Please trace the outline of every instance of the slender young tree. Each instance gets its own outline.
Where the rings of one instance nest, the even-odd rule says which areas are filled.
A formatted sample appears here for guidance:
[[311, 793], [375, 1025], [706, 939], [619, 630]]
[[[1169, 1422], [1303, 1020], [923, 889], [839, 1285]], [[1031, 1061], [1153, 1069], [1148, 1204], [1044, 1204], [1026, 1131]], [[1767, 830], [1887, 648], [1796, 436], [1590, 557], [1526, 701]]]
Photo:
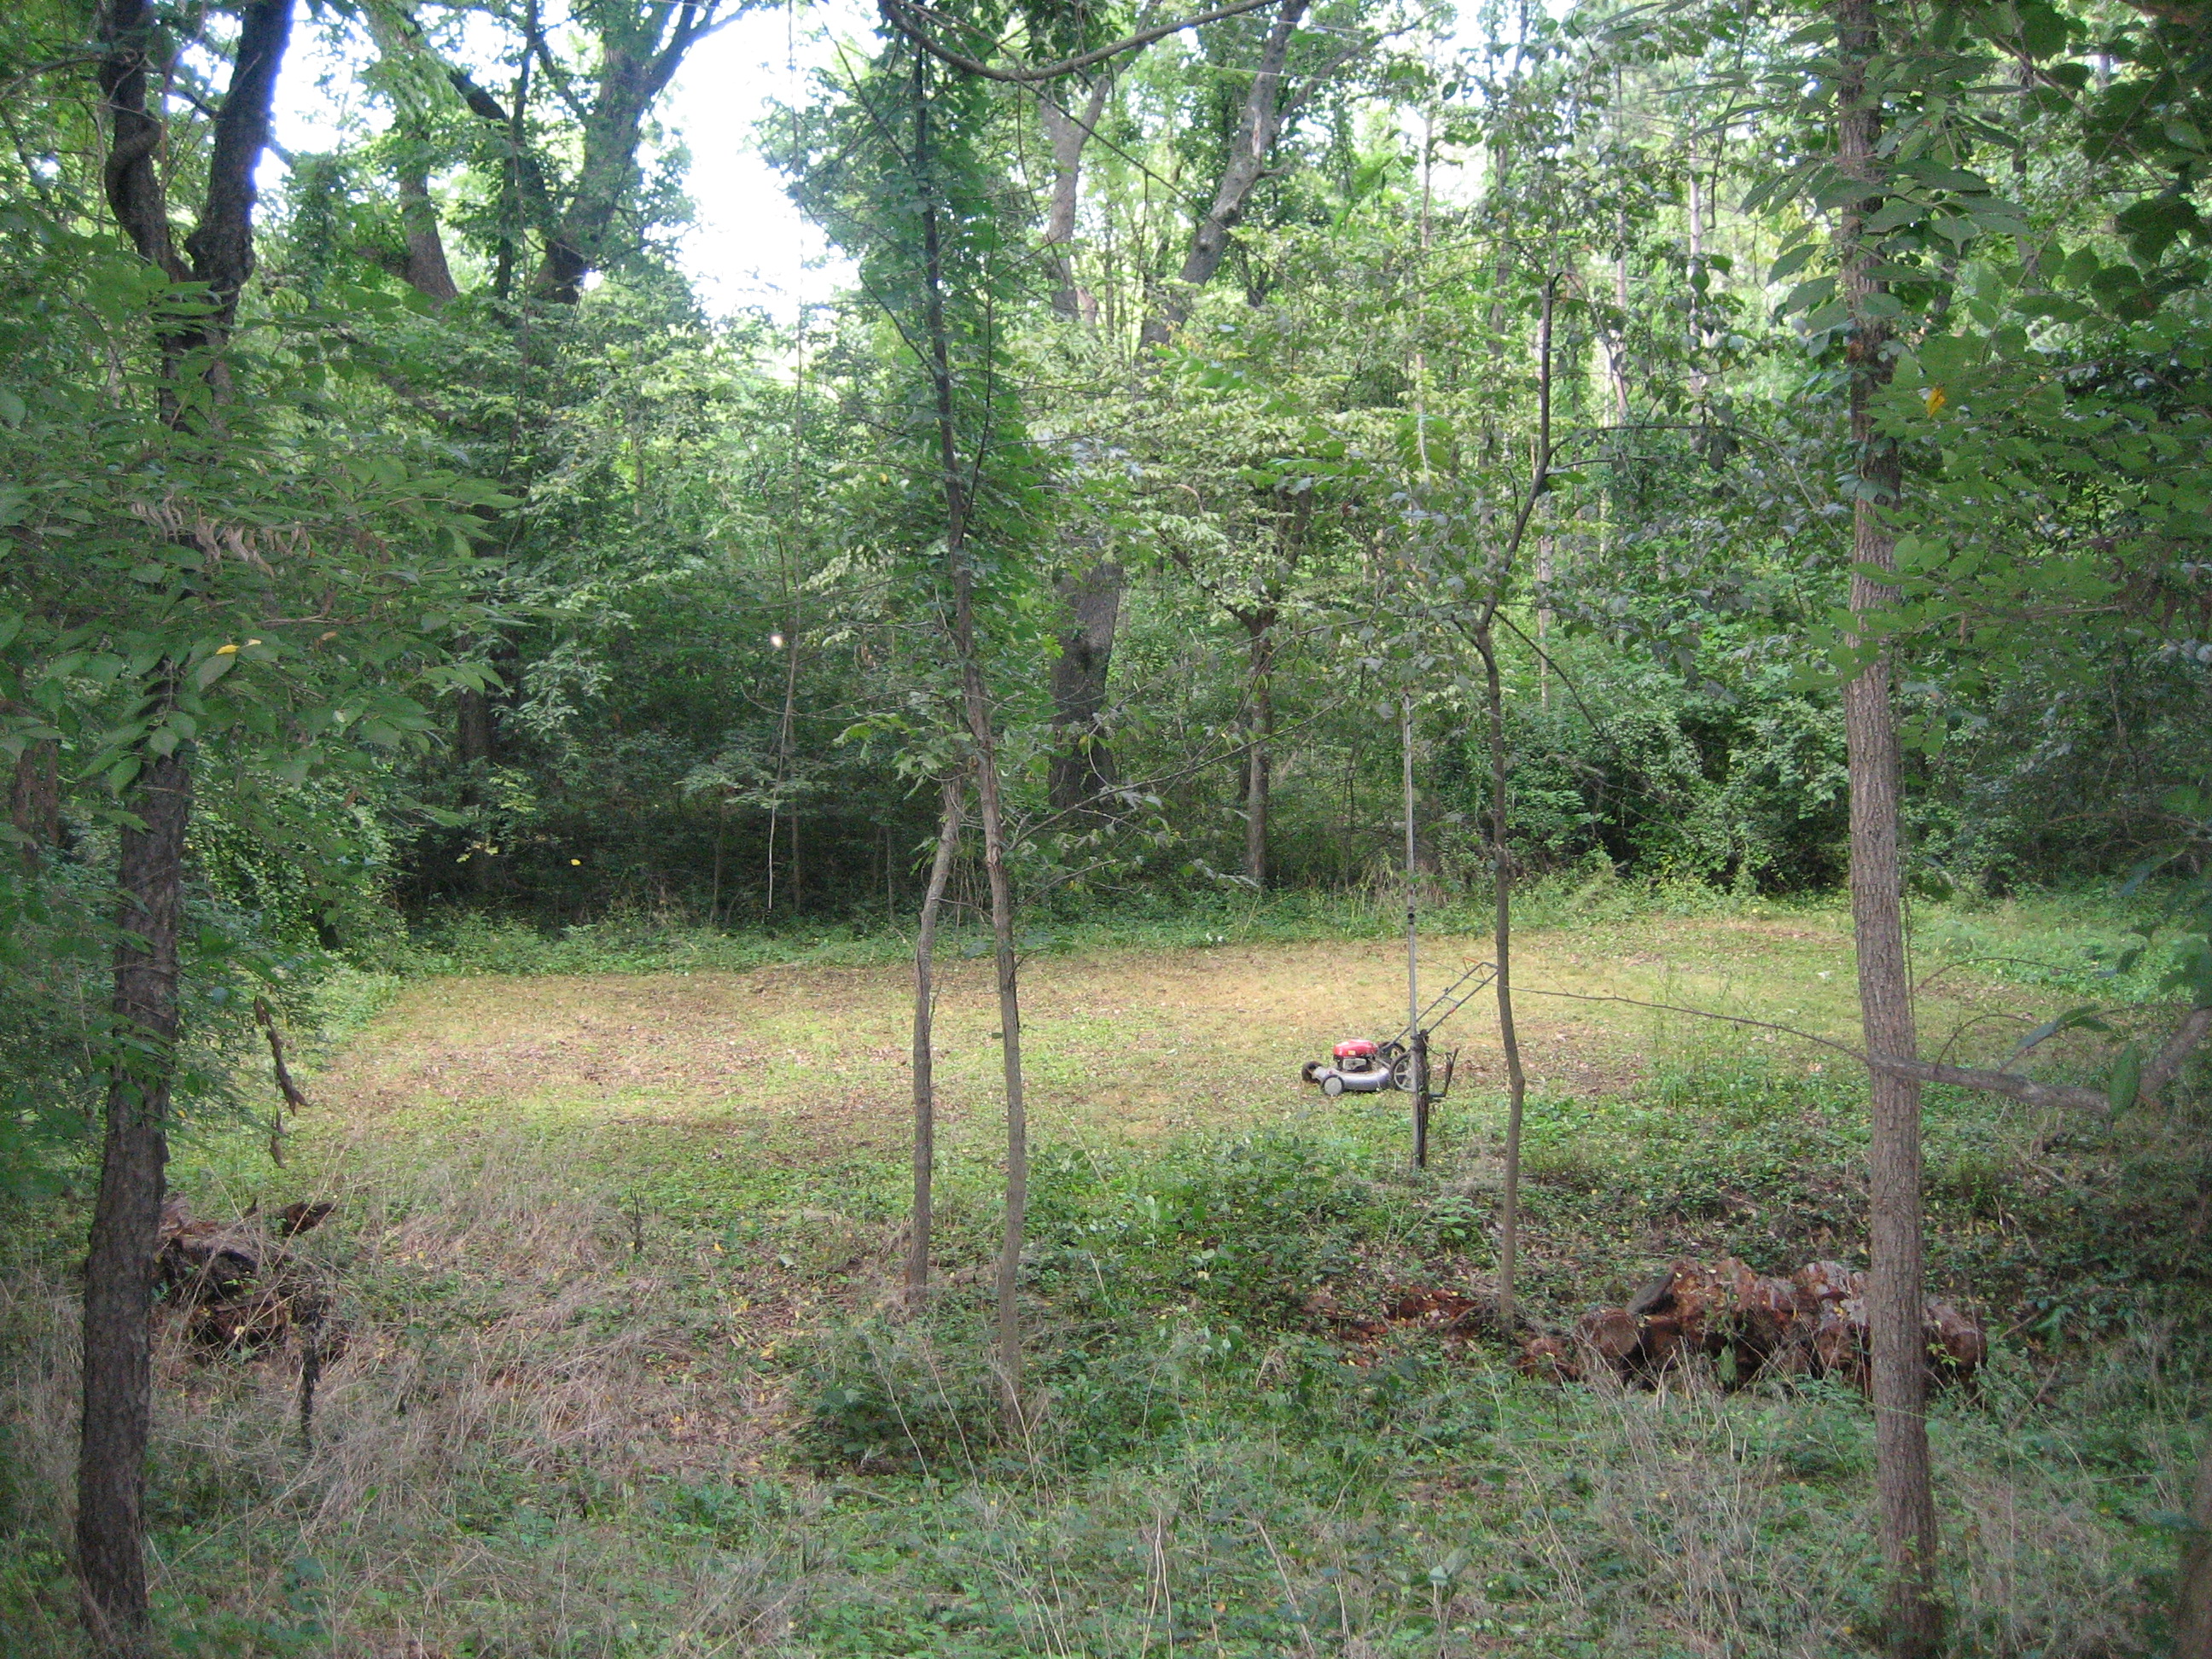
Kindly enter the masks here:
[[[1850, 437], [1855, 451], [1850, 605], [1860, 665], [1844, 691], [1850, 795], [1850, 879], [1865, 1051], [1871, 1056], [1917, 1059], [1917, 1046], [1904, 925], [1899, 823], [1899, 750], [1892, 699], [1890, 658], [1867, 619], [1896, 604], [1894, 538], [1884, 515], [1898, 504], [1902, 473], [1897, 446], [1875, 432], [1873, 401], [1893, 374], [1893, 337], [1868, 220], [1881, 206], [1881, 97], [1870, 72], [1883, 46], [1875, 0], [1837, 0], [1836, 164], [1844, 178], [1867, 185], [1867, 195], [1844, 204], [1834, 222], [1834, 253], [1850, 326], [1847, 353]], [[1942, 1620], [1936, 1582], [1937, 1539], [1925, 1418], [1927, 1382], [1923, 1326], [1921, 1092], [1917, 1079], [1873, 1063], [1869, 1196], [1870, 1342], [1876, 1437], [1879, 1539], [1887, 1578], [1887, 1645], [1896, 1659], [1924, 1659], [1941, 1647]]]
[[[981, 471], [981, 456], [971, 457], [963, 438], [946, 306], [944, 185], [933, 126], [928, 57], [913, 53], [913, 144], [910, 169], [922, 234], [921, 350], [930, 384], [943, 517], [943, 559], [951, 597], [950, 635], [959, 672], [961, 704], [972, 750], [977, 809], [990, 899], [1005, 1094], [1006, 1139], [1003, 1235], [995, 1279], [997, 1347], [1004, 1414], [1012, 1432], [1025, 1428], [1018, 1269], [1026, 1237], [1029, 1159], [1022, 1055], [1018, 980], [999, 747], [977, 628], [973, 477]], [[973, 447], [987, 449], [994, 439], [988, 391]], [[987, 358], [995, 351], [993, 324], [985, 321], [981, 349]]]
[[1526, 1097], [1526, 1076], [1517, 1035], [1512, 975], [1512, 859], [1509, 837], [1510, 771], [1504, 720], [1504, 694], [1498, 650], [1497, 629], [1510, 582], [1534, 512], [1549, 488], [1554, 451], [1552, 427], [1553, 331], [1559, 278], [1550, 276], [1542, 289], [1537, 345], [1537, 430], [1528, 480], [1493, 577], [1488, 599], [1466, 632], [1482, 664], [1486, 726], [1491, 763], [1491, 846], [1493, 887], [1494, 991], [1508, 1078], [1508, 1113], [1504, 1191], [1501, 1202], [1498, 1311], [1500, 1326], [1510, 1335], [1516, 1328], [1516, 1286], [1519, 1237], [1520, 1168]]
[[918, 1305], [926, 1293], [930, 1269], [933, 1216], [935, 1097], [933, 1073], [934, 949], [941, 909], [963, 818], [964, 781], [955, 773], [944, 779], [940, 788], [939, 832], [921, 910], [915, 945], [915, 997], [911, 1051], [913, 1098], [913, 1210], [903, 1286], [909, 1305]]

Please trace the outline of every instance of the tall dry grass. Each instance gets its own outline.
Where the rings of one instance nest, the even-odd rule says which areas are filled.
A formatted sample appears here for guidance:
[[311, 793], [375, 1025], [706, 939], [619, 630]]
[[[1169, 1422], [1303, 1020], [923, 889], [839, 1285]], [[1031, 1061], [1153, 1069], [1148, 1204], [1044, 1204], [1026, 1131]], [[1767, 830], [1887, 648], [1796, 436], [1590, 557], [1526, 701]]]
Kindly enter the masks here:
[[[1261, 1404], [1249, 1356], [1232, 1364], [1171, 1316], [1140, 1356], [1146, 1386], [1173, 1399], [1172, 1426], [1146, 1454], [1084, 1462], [1085, 1422], [1063, 1412], [1026, 1448], [991, 1447], [987, 1389], [972, 1452], [941, 1461], [930, 1480], [855, 1478], [805, 1461], [792, 1432], [801, 1408], [778, 1354], [839, 1307], [829, 1286], [766, 1259], [734, 1261], [695, 1235], [643, 1225], [570, 1133], [487, 1127], [434, 1143], [371, 1122], [312, 1149], [313, 1189], [340, 1207], [299, 1249], [334, 1287], [344, 1345], [323, 1373], [311, 1447], [300, 1436], [298, 1352], [211, 1359], [164, 1327], [155, 1452], [155, 1595], [186, 1651], [360, 1659], [690, 1659], [690, 1656], [1324, 1654], [1352, 1658], [1571, 1653], [1703, 1659], [1820, 1659], [1866, 1651], [1872, 1603], [1869, 1417], [1855, 1396], [1815, 1389], [1728, 1395], [1694, 1376], [1663, 1391], [1536, 1386], [1479, 1363], [1430, 1375], [1429, 1393], [1377, 1418], [1325, 1400], [1307, 1413]], [[2138, 1328], [2062, 1388], [2019, 1358], [2001, 1359], [1976, 1399], [1942, 1401], [1934, 1425], [1957, 1650], [2009, 1659], [2108, 1659], [2145, 1651], [2145, 1574], [2165, 1561], [2166, 1541], [2113, 1518], [2184, 1507], [2193, 1389], [2164, 1331]], [[0, 1278], [0, 1407], [7, 1416], [9, 1530], [46, 1592], [12, 1598], [3, 1652], [33, 1659], [81, 1653], [58, 1564], [68, 1533], [76, 1350], [72, 1287], [60, 1267], [30, 1263]], [[1452, 1411], [1486, 1427], [1424, 1451], [1415, 1419]], [[204, 1211], [246, 1197], [211, 1177], [193, 1195]], [[835, 1216], [810, 1212], [799, 1233], [862, 1237]]]

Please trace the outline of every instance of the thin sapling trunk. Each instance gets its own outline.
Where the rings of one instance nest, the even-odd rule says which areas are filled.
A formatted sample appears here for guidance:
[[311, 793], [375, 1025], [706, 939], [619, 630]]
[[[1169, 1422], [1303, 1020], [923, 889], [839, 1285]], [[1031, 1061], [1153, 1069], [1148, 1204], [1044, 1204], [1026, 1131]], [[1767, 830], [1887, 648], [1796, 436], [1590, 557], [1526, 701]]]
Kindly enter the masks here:
[[1553, 322], [1558, 277], [1548, 277], [1542, 291], [1538, 339], [1538, 431], [1528, 491], [1522, 501], [1483, 612], [1467, 631], [1484, 668], [1486, 732], [1491, 760], [1491, 850], [1493, 869], [1496, 996], [1509, 1086], [1504, 1188], [1501, 1205], [1498, 1311], [1500, 1327], [1510, 1334], [1515, 1329], [1521, 1148], [1526, 1093], [1525, 1073], [1518, 1043], [1512, 989], [1511, 932], [1511, 860], [1509, 838], [1510, 764], [1505, 738], [1502, 681], [1493, 631], [1512, 572], [1538, 504], [1548, 488], [1553, 449], [1551, 415]]
[[[1865, 1050], [1870, 1057], [1918, 1058], [1905, 930], [1900, 854], [1900, 778], [1887, 651], [1867, 647], [1869, 615], [1894, 604], [1898, 592], [1879, 575], [1894, 568], [1894, 538], [1881, 514], [1899, 500], [1902, 465], [1895, 447], [1874, 431], [1872, 398], [1892, 375], [1890, 326], [1869, 301], [1885, 290], [1866, 220], [1879, 206], [1880, 95], [1867, 82], [1881, 41], [1872, 0], [1838, 0], [1838, 168], [1868, 186], [1866, 196], [1843, 207], [1834, 232], [1841, 289], [1853, 322], [1848, 349], [1850, 436], [1856, 453], [1850, 605], [1856, 644], [1867, 656], [1844, 692], [1850, 795], [1850, 878]], [[1918, 1078], [1870, 1064], [1869, 1315], [1880, 1547], [1886, 1577], [1887, 1649], [1898, 1659], [1922, 1659], [1940, 1650], [1942, 1626], [1935, 1580], [1937, 1538], [1925, 1417], [1927, 1380], [1923, 1316], [1921, 1095]]]
[[1502, 684], [1493, 635], [1486, 626], [1475, 635], [1475, 646], [1485, 671], [1486, 726], [1491, 757], [1492, 853], [1493, 867], [1496, 992], [1501, 1042], [1507, 1066], [1509, 1093], [1504, 1195], [1501, 1207], [1498, 1310], [1500, 1328], [1510, 1336], [1516, 1328], [1516, 1284], [1518, 1237], [1518, 1194], [1526, 1084], [1515, 1018], [1511, 972], [1511, 860], [1508, 839], [1510, 766], [1505, 744]]
[[934, 393], [938, 455], [945, 511], [945, 557], [953, 593], [952, 637], [961, 671], [963, 704], [975, 766], [978, 810], [992, 912], [1006, 1110], [1004, 1230], [995, 1283], [997, 1341], [1003, 1407], [1010, 1432], [1025, 1431], [1018, 1278], [1025, 1238], [1028, 1158], [1021, 1050], [1018, 967], [1013, 945], [1012, 890], [1006, 863], [1000, 781], [991, 709], [976, 638], [973, 564], [966, 546], [971, 502], [962, 468], [945, 300], [944, 264], [931, 145], [926, 58], [917, 54], [915, 70], [915, 169], [923, 228], [926, 360]]
[[947, 777], [942, 785], [939, 835], [921, 908], [915, 946], [915, 996], [912, 1051], [914, 1119], [914, 1211], [903, 1285], [908, 1304], [918, 1304], [926, 1292], [930, 1265], [933, 1223], [934, 1097], [933, 1088], [933, 953], [940, 912], [963, 817], [962, 781], [957, 774]]
[[1249, 710], [1244, 786], [1245, 830], [1243, 874], [1257, 889], [1267, 886], [1274, 719], [1272, 690], [1274, 612], [1270, 606], [1246, 623], [1250, 635], [1248, 654]]
[[119, 844], [120, 935], [115, 959], [113, 1011], [129, 1051], [111, 1066], [100, 1180], [86, 1264], [76, 1547], [90, 1632], [99, 1652], [129, 1659], [153, 1651], [143, 1550], [144, 1467], [152, 1409], [151, 1323], [156, 1239], [164, 1194], [167, 1123], [179, 1020], [178, 983], [184, 846], [191, 802], [190, 769], [175, 754], [149, 758], [127, 799], [139, 823], [123, 830]]

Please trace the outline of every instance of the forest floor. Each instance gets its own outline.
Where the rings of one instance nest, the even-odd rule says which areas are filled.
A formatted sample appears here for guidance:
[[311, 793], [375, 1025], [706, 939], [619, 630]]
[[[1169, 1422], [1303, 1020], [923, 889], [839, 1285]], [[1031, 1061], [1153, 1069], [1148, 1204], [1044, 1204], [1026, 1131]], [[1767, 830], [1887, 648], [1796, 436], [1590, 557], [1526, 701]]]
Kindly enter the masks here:
[[[1374, 937], [1040, 953], [1024, 966], [1024, 1033], [1037, 1163], [1028, 1272], [1032, 1427], [1010, 1437], [993, 1411], [983, 1295], [996, 1233], [997, 1025], [986, 959], [955, 955], [942, 983], [941, 1291], [927, 1314], [900, 1316], [890, 1297], [905, 1220], [909, 981], [896, 965], [784, 964], [742, 972], [443, 976], [403, 984], [325, 1060], [276, 1170], [260, 1129], [203, 1133], [180, 1152], [176, 1184], [203, 1215], [327, 1198], [337, 1212], [292, 1248], [334, 1295], [341, 1347], [323, 1370], [311, 1448], [301, 1436], [298, 1349], [212, 1358], [165, 1326], [153, 1518], [158, 1595], [180, 1652], [387, 1659], [701, 1656], [1794, 1655], [1862, 1652], [1872, 1629], [1870, 1420], [1857, 1396], [1820, 1384], [1722, 1390], [1694, 1376], [1656, 1393], [1521, 1379], [1500, 1334], [1393, 1319], [1407, 1289], [1486, 1297], [1499, 1168], [1498, 1054], [1487, 994], [1454, 1022], [1462, 1066], [1429, 1172], [1407, 1170], [1403, 1097], [1326, 1102], [1296, 1071], [1345, 1035], [1386, 1036], [1403, 1019], [1403, 945]], [[1929, 1107], [1932, 1275], [1997, 1338], [1979, 1389], [1939, 1403], [1933, 1423], [1958, 1652], [2077, 1657], [2154, 1652], [2185, 1488], [2209, 1296], [2200, 1256], [2212, 1179], [2203, 1128], [2184, 1110], [2088, 1125], [1936, 1091]], [[1837, 910], [1739, 908], [1706, 915], [1625, 915], [1526, 933], [1517, 958], [1531, 1074], [1523, 1285], [1531, 1319], [1556, 1328], [1678, 1255], [1738, 1255], [1767, 1273], [1821, 1256], [1863, 1261], [1863, 1085], [1847, 1058], [1805, 1037], [1655, 1011], [1654, 1002], [1730, 1012], [1848, 1042], [1854, 1011], [1848, 934]], [[25, 1655], [74, 1653], [58, 1528], [68, 1477], [70, 1212], [5, 1276], [0, 1620]], [[2081, 928], [2034, 907], [1923, 917], [1920, 941], [1929, 1045], [1986, 1060], [2064, 999]], [[1429, 942], [1430, 985], [1483, 952], [1469, 937]]]

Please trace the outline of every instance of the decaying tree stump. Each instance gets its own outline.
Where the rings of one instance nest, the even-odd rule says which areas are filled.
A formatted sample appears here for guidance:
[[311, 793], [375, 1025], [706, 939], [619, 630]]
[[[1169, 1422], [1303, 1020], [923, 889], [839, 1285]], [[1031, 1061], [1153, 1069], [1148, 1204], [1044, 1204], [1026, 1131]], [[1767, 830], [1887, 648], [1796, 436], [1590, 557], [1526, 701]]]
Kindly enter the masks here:
[[[1741, 1387], [1760, 1376], [1804, 1375], [1833, 1376], [1864, 1391], [1871, 1386], [1865, 1275], [1833, 1261], [1808, 1263], [1787, 1279], [1762, 1276], [1730, 1257], [1713, 1267], [1686, 1259], [1661, 1270], [1626, 1306], [1595, 1309], [1578, 1320], [1570, 1340], [1547, 1335], [1529, 1342], [1516, 1364], [1525, 1374], [1573, 1380], [1609, 1372], [1625, 1381], [1651, 1382], [1703, 1355], [1725, 1388]], [[1979, 1325], [1948, 1302], [1930, 1299], [1924, 1310], [1930, 1378], [1940, 1383], [1965, 1382], [1986, 1361], [1988, 1341]]]
[[228, 1223], [192, 1217], [184, 1199], [172, 1195], [165, 1204], [157, 1238], [156, 1269], [164, 1304], [177, 1312], [191, 1344], [205, 1353], [250, 1356], [284, 1344], [296, 1328], [316, 1333], [319, 1354], [328, 1353], [328, 1294], [315, 1272], [273, 1242], [271, 1236], [292, 1237], [318, 1226], [332, 1211], [330, 1203], [295, 1203], [266, 1222], [254, 1212]]

